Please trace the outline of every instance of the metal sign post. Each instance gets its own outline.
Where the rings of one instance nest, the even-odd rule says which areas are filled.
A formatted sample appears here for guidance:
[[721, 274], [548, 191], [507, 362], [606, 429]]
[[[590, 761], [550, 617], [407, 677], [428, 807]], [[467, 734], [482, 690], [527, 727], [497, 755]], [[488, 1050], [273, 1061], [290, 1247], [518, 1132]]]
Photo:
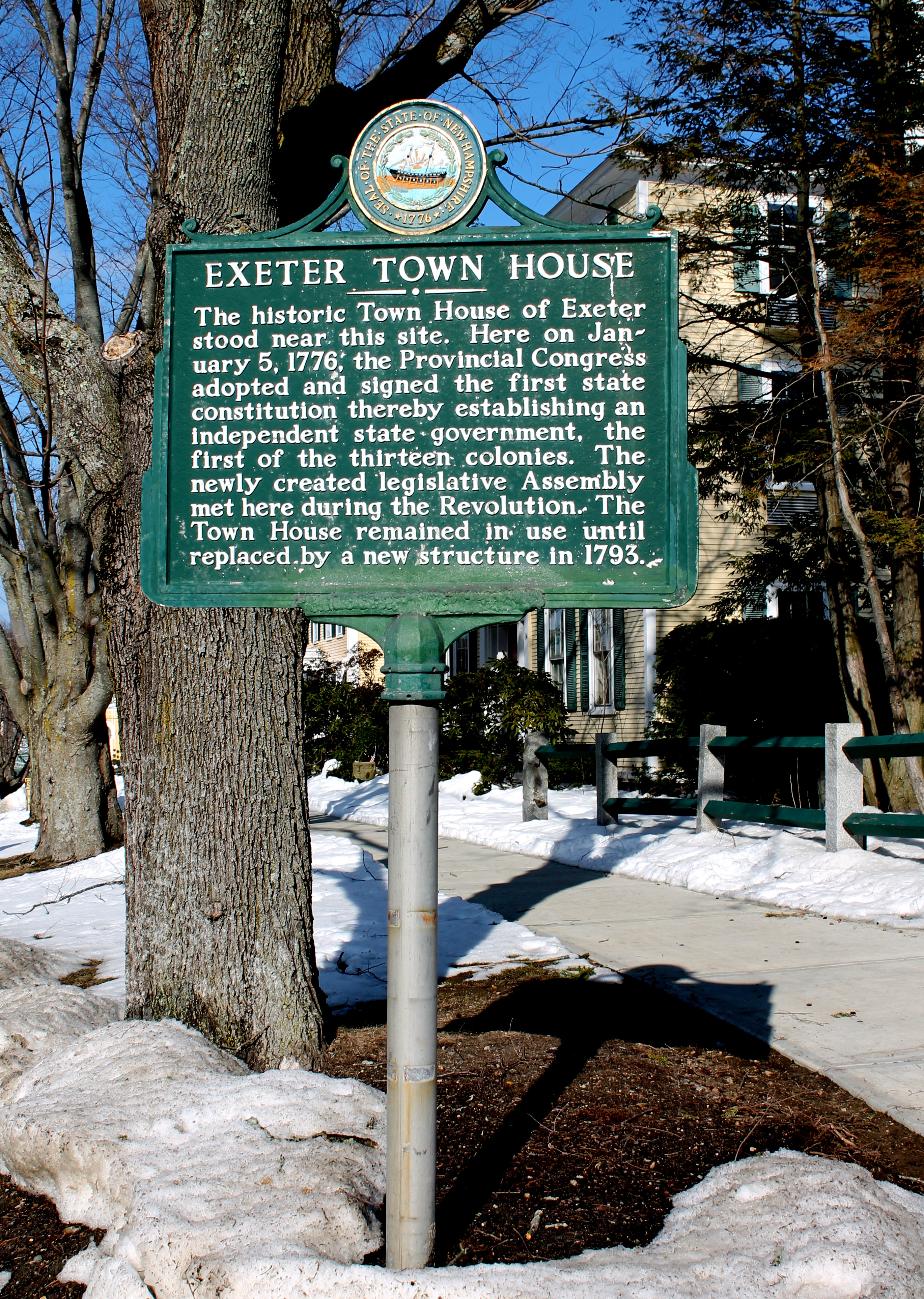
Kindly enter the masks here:
[[388, 944], [387, 1069], [386, 1265], [395, 1269], [424, 1267], [431, 1257], [435, 1233], [436, 1114], [437, 876], [439, 704], [445, 667], [439, 626], [430, 618], [407, 616], [395, 619], [386, 638], [386, 698], [389, 702]]
[[[384, 646], [390, 731], [387, 1258], [392, 1268], [425, 1265], [434, 1237], [437, 737], [446, 648], [461, 634], [486, 624], [519, 619], [532, 608], [668, 607], [690, 599], [696, 581], [696, 476], [686, 456], [686, 355], [678, 339], [677, 237], [658, 231], [658, 209], [639, 220], [585, 227], [558, 222], [523, 207], [497, 179], [503, 153], [486, 154], [476, 131], [459, 111], [433, 101], [408, 101], [379, 114], [362, 132], [327, 203], [299, 223], [267, 233], [215, 237], [184, 224], [188, 242], [167, 248], [164, 348], [158, 358], [152, 462], [142, 487], [142, 588], [155, 602], [182, 607], [292, 607], [362, 629]], [[505, 215], [506, 225], [479, 225], [489, 201]], [[327, 229], [348, 207], [361, 229]]]
[[435, 1234], [437, 921], [438, 706], [432, 703], [392, 703], [389, 712], [388, 948], [387, 1059], [386, 1266], [396, 1269], [425, 1267], [431, 1257]]

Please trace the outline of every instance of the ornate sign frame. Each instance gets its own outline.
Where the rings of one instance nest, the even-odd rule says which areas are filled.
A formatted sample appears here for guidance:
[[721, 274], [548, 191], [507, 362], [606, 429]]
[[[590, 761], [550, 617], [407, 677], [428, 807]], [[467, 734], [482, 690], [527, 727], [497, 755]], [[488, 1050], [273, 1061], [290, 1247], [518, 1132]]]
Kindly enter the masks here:
[[[686, 353], [678, 338], [677, 236], [657, 231], [658, 208], [635, 221], [577, 227], [528, 210], [496, 176], [505, 154], [489, 153], [464, 115], [434, 101], [408, 101], [380, 114], [361, 134], [349, 160], [334, 158], [342, 177], [320, 209], [288, 227], [257, 235], [211, 236], [185, 222], [188, 243], [168, 247], [164, 345], [157, 362], [153, 457], [142, 488], [142, 586], [152, 601], [175, 606], [301, 607], [309, 614], [359, 624], [405, 614], [448, 618], [459, 628], [520, 616], [532, 607], [661, 607], [684, 603], [696, 588], [697, 478], [686, 457]], [[489, 201], [499, 211], [498, 224], [479, 224]]]

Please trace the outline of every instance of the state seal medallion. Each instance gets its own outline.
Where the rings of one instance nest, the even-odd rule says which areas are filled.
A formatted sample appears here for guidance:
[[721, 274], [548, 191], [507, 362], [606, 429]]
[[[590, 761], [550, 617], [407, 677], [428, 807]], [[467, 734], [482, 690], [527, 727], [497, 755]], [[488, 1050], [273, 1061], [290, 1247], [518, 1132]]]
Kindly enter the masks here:
[[473, 125], [457, 110], [433, 100], [402, 102], [379, 114], [366, 126], [355, 143], [349, 162], [349, 182], [355, 204], [372, 223], [390, 232], [401, 234], [429, 234], [448, 228], [469, 213], [481, 195], [486, 174], [484, 146]]

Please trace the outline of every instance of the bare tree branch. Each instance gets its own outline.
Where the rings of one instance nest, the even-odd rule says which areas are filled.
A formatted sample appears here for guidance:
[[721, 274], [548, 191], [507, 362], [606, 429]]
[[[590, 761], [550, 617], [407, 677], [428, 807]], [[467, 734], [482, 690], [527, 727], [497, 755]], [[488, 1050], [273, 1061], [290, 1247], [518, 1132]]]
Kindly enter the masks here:
[[36, 910], [58, 904], [68, 902], [73, 898], [100, 888], [125, 885], [123, 878], [109, 881], [101, 881], [66, 894], [61, 895], [56, 898], [44, 899], [21, 912], [4, 912], [9, 915], [24, 916]]
[[146, 239], [139, 246], [132, 278], [114, 328], [115, 335], [122, 335], [129, 331], [134, 317], [141, 303], [143, 286], [150, 262], [150, 252]]
[[85, 78], [83, 95], [74, 139], [78, 165], [82, 169], [87, 134], [91, 118], [93, 106], [100, 82], [115, 8], [115, 0], [103, 0], [97, 6], [97, 21], [90, 60]]
[[47, 612], [53, 612], [60, 623], [65, 611], [65, 599], [57, 569], [53, 552], [43, 526], [20, 443], [18, 425], [1, 390], [0, 392], [0, 440], [16, 504], [19, 529], [24, 552], [33, 570], [42, 577], [44, 593], [47, 597]]
[[71, 100], [74, 88], [74, 66], [80, 10], [79, 3], [75, 5], [68, 33], [55, 0], [43, 0], [44, 25], [30, 0], [29, 9], [41, 26], [54, 75], [58, 156], [66, 228], [70, 248], [76, 320], [99, 347], [103, 341], [103, 328], [96, 279], [95, 253], [92, 226], [83, 186], [81, 159], [73, 126]]
[[[830, 341], [821, 306], [822, 294], [815, 241], [809, 229], [806, 233], [813, 286], [812, 308], [821, 349], [818, 362], [821, 374], [831, 442], [831, 459], [839, 506], [856, 544], [862, 565], [864, 581], [885, 673], [895, 731], [907, 733], [910, 729], [905, 698], [901, 686], [901, 677], [878, 576], [874, 552], [864, 527], [854, 508], [844, 464], [844, 451], [841, 424], [832, 374]], [[907, 774], [920, 809], [924, 811], [924, 776], [919, 759], [908, 759]]]
[[118, 438], [118, 413], [113, 389], [99, 352], [85, 332], [67, 318], [46, 280], [36, 278], [27, 265], [4, 213], [0, 210], [0, 299], [6, 306], [0, 318], [0, 356], [20, 386], [53, 427], [59, 455], [81, 467], [83, 480], [78, 484], [81, 496], [108, 493], [118, 481], [121, 468], [121, 450]]
[[457, 0], [442, 20], [409, 50], [373, 79], [367, 79], [363, 89], [381, 107], [406, 96], [407, 86], [414, 86], [413, 93], [420, 98], [429, 95], [453, 76], [462, 71], [479, 43], [510, 20], [536, 10], [546, 4], [546, 0], [468, 0]]

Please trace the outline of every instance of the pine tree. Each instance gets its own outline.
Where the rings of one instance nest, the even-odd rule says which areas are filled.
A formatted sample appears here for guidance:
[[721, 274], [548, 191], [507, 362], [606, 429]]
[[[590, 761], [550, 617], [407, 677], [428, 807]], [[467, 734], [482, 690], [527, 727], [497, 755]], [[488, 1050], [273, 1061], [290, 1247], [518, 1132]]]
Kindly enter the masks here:
[[[738, 370], [738, 399], [707, 400], [693, 415], [690, 440], [705, 488], [758, 525], [766, 480], [813, 482], [817, 499], [818, 575], [825, 585], [841, 679], [850, 714], [872, 732], [924, 727], [920, 529], [921, 281], [924, 199], [915, 131], [924, 121], [924, 19], [910, 0], [892, 0], [836, 10], [818, 0], [707, 0], [701, 3], [639, 5], [635, 18], [647, 31], [639, 42], [654, 73], [650, 89], [634, 96], [634, 110], [646, 124], [633, 148], [665, 186], [679, 180], [688, 197], [696, 186], [700, 197], [672, 216], [681, 226], [690, 294], [685, 315], [695, 324], [692, 372], [705, 390], [718, 365]], [[884, 773], [894, 807], [924, 806], [924, 782], [918, 765], [897, 763]], [[766, 577], [770, 549], [746, 562], [739, 576]], [[780, 368], [773, 402], [766, 401], [766, 359], [772, 355]], [[717, 292], [718, 267], [733, 271], [737, 294]], [[792, 554], [805, 553], [804, 537], [793, 534]], [[864, 612], [870, 613], [876, 637], [865, 635]]]

